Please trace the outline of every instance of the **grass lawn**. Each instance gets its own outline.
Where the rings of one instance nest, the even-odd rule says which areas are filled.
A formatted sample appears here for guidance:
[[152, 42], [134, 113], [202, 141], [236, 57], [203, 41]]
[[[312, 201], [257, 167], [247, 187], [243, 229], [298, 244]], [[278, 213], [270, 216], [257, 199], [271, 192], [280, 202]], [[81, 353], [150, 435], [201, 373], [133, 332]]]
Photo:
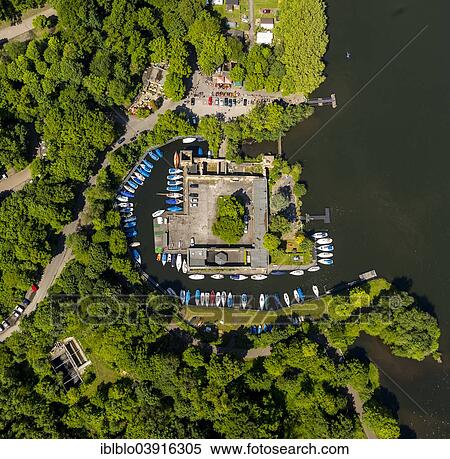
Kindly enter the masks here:
[[87, 387], [85, 391], [86, 395], [93, 395], [97, 391], [97, 387], [102, 383], [114, 382], [119, 378], [119, 374], [115, 371], [106, 366], [102, 360], [95, 356], [89, 356], [92, 363], [92, 367], [96, 375], [95, 380]]
[[[275, 16], [274, 11], [272, 10], [280, 8], [279, 7], [279, 0], [254, 0], [254, 10], [255, 8], [254, 14], [255, 18], [259, 18], [264, 17], [269, 18], [274, 18]], [[263, 14], [261, 13], [261, 9], [270, 9], [272, 13], [268, 14]]]
[[226, 9], [225, 0], [223, 5], [214, 5], [214, 9], [218, 12], [225, 18], [238, 24], [238, 29], [243, 30], [248, 30], [248, 24], [241, 22], [241, 17], [245, 14], [248, 18], [248, 0], [240, 0], [240, 8], [229, 12]]
[[200, 319], [205, 323], [215, 323], [219, 330], [224, 332], [238, 329], [242, 327], [248, 328], [253, 325], [281, 323], [288, 323], [290, 317], [293, 313], [316, 319], [321, 317], [326, 310], [327, 302], [325, 296], [323, 298], [306, 302], [302, 304], [297, 304], [274, 311], [244, 310], [238, 310], [226, 308], [219, 308], [213, 307], [209, 308], [190, 306], [183, 308], [181, 314], [185, 320], [189, 321], [195, 318]]

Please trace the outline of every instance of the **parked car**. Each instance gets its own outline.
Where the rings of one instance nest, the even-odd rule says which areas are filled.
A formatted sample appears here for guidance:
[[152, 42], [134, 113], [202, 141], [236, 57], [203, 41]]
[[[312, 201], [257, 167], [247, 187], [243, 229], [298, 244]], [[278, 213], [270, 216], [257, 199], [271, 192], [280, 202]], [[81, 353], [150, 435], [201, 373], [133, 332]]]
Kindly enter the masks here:
[[193, 197], [190, 198], [191, 203], [198, 203], [199, 200], [197, 199], [199, 198]]
[[198, 193], [190, 193], [189, 196], [192, 197], [198, 197]]
[[193, 237], [191, 237], [190, 241], [190, 245], [193, 246], [195, 245], [195, 238]]
[[193, 106], [195, 105], [195, 99], [193, 96], [190, 101], [192, 107]]
[[195, 183], [191, 183], [190, 186], [190, 188], [198, 188], [199, 186], [199, 184]]
[[236, 106], [237, 102], [238, 101], [234, 98], [232, 101], [234, 106]]
[[119, 145], [123, 143], [125, 141], [125, 137], [120, 138], [117, 142], [118, 145], [119, 143]]
[[270, 14], [271, 12], [271, 10], [269, 9], [263, 9], [260, 11], [264, 14]]
[[229, 101], [228, 97], [225, 97], [224, 101], [224, 105], [227, 106], [228, 106], [228, 99]]
[[209, 96], [208, 99], [208, 105], [212, 105], [213, 101], [213, 100], [212, 96]]
[[224, 106], [224, 99], [222, 98], [219, 99], [219, 104], [220, 106]]
[[29, 305], [32, 302], [29, 299], [25, 298], [24, 298], [21, 304], [21, 305], [25, 307]]
[[21, 314], [22, 315], [25, 309], [25, 308], [20, 305], [17, 305], [13, 312], [14, 317], [18, 318]]
[[3, 331], [9, 328], [10, 326], [9, 322], [6, 320], [4, 320], [1, 324], [0, 326], [1, 328], [0, 332], [1, 331]]
[[248, 101], [246, 100], [248, 99], [243, 99], [243, 105], [246, 106], [247, 106]]
[[198, 207], [198, 203], [194, 202], [191, 202], [190, 205], [192, 207]]
[[215, 101], [215, 105], [219, 105], [219, 98], [216, 98]]

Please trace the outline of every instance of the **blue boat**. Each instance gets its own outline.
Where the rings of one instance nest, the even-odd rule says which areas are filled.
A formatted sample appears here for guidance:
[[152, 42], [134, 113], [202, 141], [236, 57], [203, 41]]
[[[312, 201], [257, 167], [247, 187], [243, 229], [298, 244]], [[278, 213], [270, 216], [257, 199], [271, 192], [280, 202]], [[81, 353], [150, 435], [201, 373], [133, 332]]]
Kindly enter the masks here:
[[145, 177], [149, 177], [150, 175], [150, 173], [142, 168], [138, 166], [136, 170]]
[[230, 291], [227, 297], [227, 307], [231, 308], [233, 306], [234, 302], [233, 296], [231, 292]]
[[173, 175], [180, 174], [183, 172], [181, 169], [173, 168], [169, 168], [169, 174]]
[[327, 245], [324, 245], [318, 246], [318, 249], [319, 251], [330, 252], [334, 250], [334, 246], [331, 244]]
[[185, 300], [186, 293], [185, 290], [182, 289], [180, 292], [180, 293], [179, 297], [182, 304], [184, 304]]
[[263, 326], [263, 332], [266, 332], [267, 330], [267, 326], [265, 323]]
[[198, 147], [198, 156], [203, 156], [203, 149], [200, 147]]
[[297, 291], [301, 302], [304, 302], [305, 297], [304, 293], [301, 288], [297, 288]]
[[168, 180], [167, 183], [168, 186], [181, 186], [182, 181]]
[[163, 157], [163, 154], [157, 147], [155, 150], [156, 154], [160, 157], [158, 158], [161, 158]]
[[132, 249], [131, 254], [134, 261], [135, 261], [139, 264], [141, 264], [141, 257], [139, 251], [136, 249]]
[[198, 288], [195, 292], [195, 302], [197, 306], [199, 305], [200, 301], [201, 293], [199, 289]]
[[137, 189], [139, 185], [130, 179], [130, 181], [129, 179], [127, 183], [131, 188], [136, 189]]
[[132, 229], [133, 230], [126, 231], [125, 234], [127, 238], [132, 238], [136, 236], [137, 236], [138, 232], [136, 230]]
[[135, 221], [130, 221], [132, 222], [128, 222], [123, 225], [125, 229], [126, 228], [132, 228], [136, 226], [137, 224], [137, 222]]
[[173, 205], [177, 204], [180, 201], [174, 198], [169, 198], [171, 199], [166, 199], [165, 202], [166, 204]]
[[176, 257], [174, 256], [172, 256], [171, 261], [171, 266], [172, 268], [175, 267], [176, 261]]
[[272, 275], [278, 276], [287, 274], [287, 271], [276, 270], [269, 273]]
[[155, 161], [158, 161], [159, 160], [159, 156], [152, 151], [151, 151], [148, 153], [151, 158]]
[[134, 194], [129, 192], [125, 190], [123, 190], [119, 193], [123, 196], [130, 198], [134, 198]]
[[129, 222], [136, 221], [136, 216], [129, 216], [131, 217], [124, 218], [123, 221], [125, 223]]
[[124, 207], [119, 209], [119, 212], [123, 214], [131, 212], [133, 212], [133, 208], [131, 207]]
[[183, 187], [179, 186], [170, 186], [166, 187], [166, 190], [170, 192], [177, 192], [182, 191]]
[[143, 183], [143, 181], [136, 176], [134, 174], [133, 176], [132, 174], [131, 179], [139, 185], [142, 185]]
[[188, 305], [190, 301], [191, 297], [191, 295], [190, 290], [187, 290], [185, 300], [185, 304]]
[[182, 176], [180, 175], [168, 175], [167, 178], [167, 180], [181, 180], [182, 178]]
[[145, 166], [149, 169], [151, 170], [154, 166], [151, 162], [145, 159], [143, 159], [141, 165], [141, 166]]
[[241, 296], [241, 303], [243, 308], [247, 308], [246, 307], [248, 300], [247, 294], [243, 293]]
[[275, 301], [280, 308], [282, 307], [281, 299], [278, 293], [275, 293], [274, 296]]
[[176, 206], [172, 206], [167, 208], [167, 211], [172, 212], [180, 212], [182, 211], [182, 207]]
[[165, 251], [162, 255], [161, 260], [162, 265], [163, 265], [164, 267], [167, 262], [167, 257], [168, 255]]
[[260, 324], [258, 327], [257, 334], [261, 334], [262, 328]]

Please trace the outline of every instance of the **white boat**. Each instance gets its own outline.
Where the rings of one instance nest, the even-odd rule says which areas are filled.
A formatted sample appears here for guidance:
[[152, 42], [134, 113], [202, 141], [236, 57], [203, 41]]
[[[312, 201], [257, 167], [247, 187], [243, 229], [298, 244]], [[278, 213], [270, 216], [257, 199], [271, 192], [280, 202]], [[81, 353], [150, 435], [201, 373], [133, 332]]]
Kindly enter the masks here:
[[163, 266], [165, 266], [167, 262], [167, 254], [165, 253], [162, 254], [161, 262]]
[[168, 186], [177, 186], [182, 185], [183, 182], [180, 180], [168, 180], [167, 182]]
[[311, 272], [315, 272], [320, 270], [320, 267], [318, 266], [313, 266], [311, 267], [306, 271]]
[[140, 173], [136, 171], [134, 173], [140, 180], [144, 182], [145, 181], [145, 177]]
[[158, 210], [152, 213], [152, 217], [155, 218], [156, 218], [162, 215], [165, 211], [164, 209], [160, 209], [162, 210]]
[[176, 265], [177, 271], [181, 271], [180, 270], [182, 266], [182, 255], [180, 254], [178, 254], [176, 258]]
[[121, 195], [117, 195], [119, 196], [116, 196], [116, 200], [122, 202], [128, 202], [129, 200], [129, 198]]
[[221, 295], [221, 299], [222, 305], [224, 308], [226, 303], [227, 297], [227, 295], [225, 291], [222, 291]]
[[266, 299], [265, 295], [264, 294], [260, 294], [259, 301], [260, 309], [263, 310], [265, 305]]
[[224, 277], [224, 275], [220, 274], [215, 274], [211, 275], [211, 278], [216, 280], [223, 279]]
[[217, 292], [215, 300], [217, 308], [218, 306], [219, 308], [221, 301], [221, 296], [220, 292]]
[[170, 263], [171, 263], [172, 259], [172, 254], [168, 254], [167, 258], [167, 262]]
[[297, 289], [294, 289], [293, 292], [295, 300], [298, 303], [300, 303], [300, 297], [298, 292]]
[[169, 170], [169, 174], [174, 175], [178, 174], [182, 174], [183, 172], [184, 171], [178, 168], [170, 168]]
[[331, 252], [320, 252], [316, 255], [320, 258], [331, 258], [333, 257], [333, 253]]
[[315, 239], [319, 239], [328, 237], [328, 233], [326, 232], [317, 232], [313, 234], [312, 233], [312, 237]]
[[262, 274], [255, 274], [257, 275], [253, 275], [252, 274], [251, 279], [254, 280], [258, 281], [263, 280], [267, 278], [267, 276]]
[[118, 205], [119, 207], [128, 208], [128, 207], [133, 208], [134, 204], [135, 203], [129, 202], [119, 202]]
[[318, 262], [324, 265], [333, 265], [333, 259], [327, 258], [329, 259], [319, 259]]
[[317, 240], [316, 239], [316, 244], [322, 245], [325, 244], [330, 244], [334, 241], [333, 240], [332, 238], [321, 238]]
[[312, 288], [313, 292], [318, 299], [319, 297], [319, 290], [317, 286], [315, 285], [313, 285]]
[[299, 269], [292, 271], [288, 274], [295, 276], [300, 276], [304, 274], [304, 271], [300, 269]]
[[210, 302], [210, 294], [211, 293], [207, 292], [205, 294], [205, 305], [208, 306], [209, 306]]
[[185, 144], [192, 143], [196, 141], [198, 139], [195, 137], [189, 137], [185, 138], [181, 141]]
[[290, 299], [288, 293], [284, 293], [283, 297], [285, 302], [288, 307], [290, 306]]
[[188, 272], [188, 268], [187, 261], [185, 260], [183, 260], [182, 266], [182, 270], [183, 274], [186, 274]]
[[243, 309], [245, 309], [247, 305], [248, 299], [247, 294], [243, 293], [241, 296], [241, 302]]
[[191, 274], [193, 275], [189, 275], [188, 277], [193, 280], [201, 280], [205, 278], [206, 277], [202, 274]]
[[247, 277], [249, 276], [247, 276], [240, 274], [238, 275], [230, 275], [230, 279], [233, 280], [241, 281], [249, 278]]
[[130, 245], [130, 247], [138, 247], [140, 246], [140, 242], [139, 242], [135, 241], [137, 242], [132, 242]]
[[328, 252], [332, 252], [334, 250], [334, 246], [332, 245], [322, 245], [317, 247], [319, 251]]
[[204, 306], [205, 304], [205, 293], [203, 292], [201, 292], [200, 301], [201, 306]]

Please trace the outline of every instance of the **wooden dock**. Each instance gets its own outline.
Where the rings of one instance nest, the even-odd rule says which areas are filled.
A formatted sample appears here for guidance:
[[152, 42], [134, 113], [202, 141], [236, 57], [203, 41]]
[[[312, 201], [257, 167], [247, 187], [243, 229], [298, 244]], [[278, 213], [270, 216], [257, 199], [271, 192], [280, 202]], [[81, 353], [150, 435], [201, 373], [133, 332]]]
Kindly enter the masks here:
[[306, 103], [309, 105], [318, 106], [326, 106], [331, 105], [332, 109], [337, 107], [337, 103], [335, 94], [331, 94], [330, 97], [324, 98], [307, 99]]
[[325, 208], [324, 213], [323, 215], [311, 215], [307, 213], [303, 216], [300, 217], [302, 222], [307, 223], [311, 222], [312, 221], [323, 221], [324, 224], [330, 224], [331, 222], [331, 213], [330, 208]]

